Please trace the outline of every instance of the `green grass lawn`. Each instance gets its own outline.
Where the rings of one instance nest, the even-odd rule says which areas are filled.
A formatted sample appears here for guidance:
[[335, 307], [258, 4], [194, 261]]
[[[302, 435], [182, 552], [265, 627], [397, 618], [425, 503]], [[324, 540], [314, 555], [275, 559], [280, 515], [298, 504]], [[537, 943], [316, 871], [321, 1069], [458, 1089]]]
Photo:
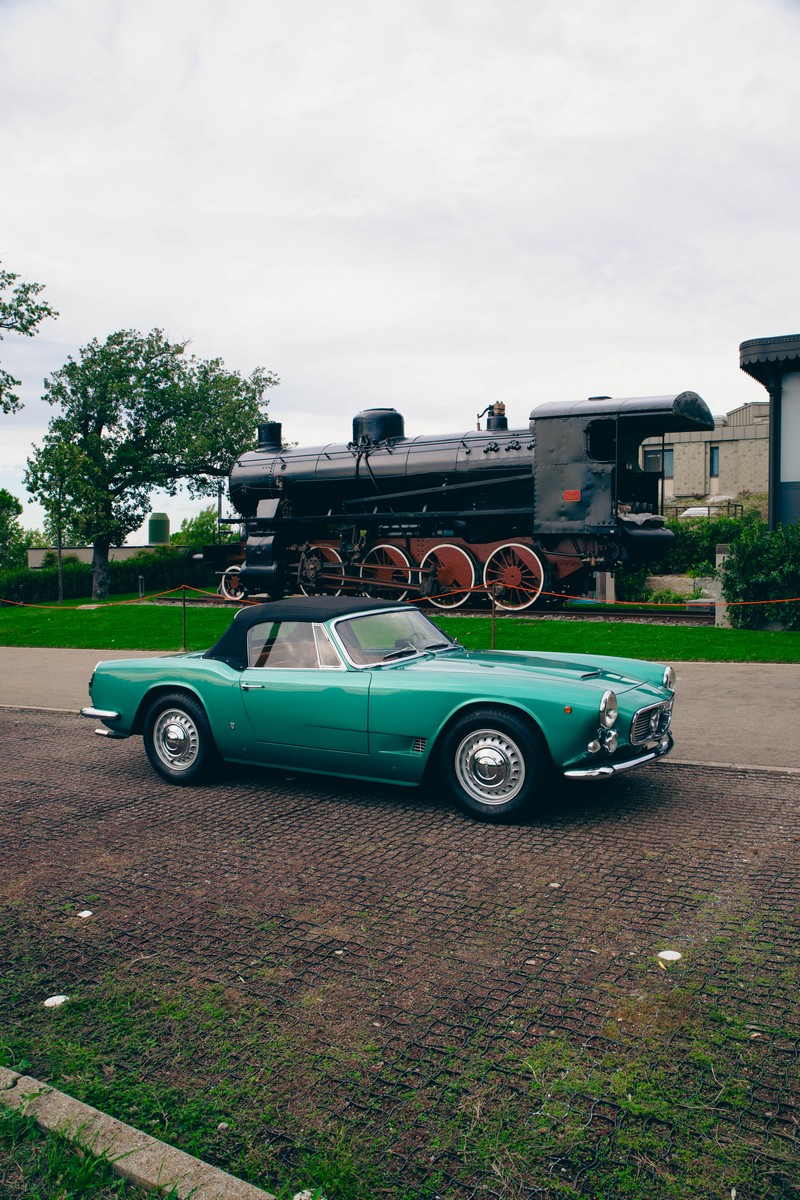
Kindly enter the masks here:
[[[496, 649], [574, 652], [596, 652], [665, 661], [800, 662], [800, 633], [736, 630], [702, 626], [654, 625], [640, 623], [521, 618], [505, 616], [496, 621]], [[0, 645], [133, 650], [180, 651], [184, 645], [183, 606], [122, 602], [119, 597], [111, 603], [87, 607], [88, 601], [57, 605], [0, 608]], [[233, 609], [190, 605], [186, 609], [186, 649], [204, 649], [213, 643], [232, 620]], [[491, 617], [434, 616], [438, 624], [470, 649], [491, 647]]]

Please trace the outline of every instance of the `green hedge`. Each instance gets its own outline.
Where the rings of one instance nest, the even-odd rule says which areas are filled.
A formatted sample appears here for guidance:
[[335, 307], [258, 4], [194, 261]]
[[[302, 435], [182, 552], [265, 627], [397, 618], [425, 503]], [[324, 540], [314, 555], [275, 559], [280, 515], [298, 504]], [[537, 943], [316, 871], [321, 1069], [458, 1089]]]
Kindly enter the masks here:
[[139, 554], [125, 561], [114, 562], [110, 564], [112, 593], [137, 592], [139, 585], [139, 575], [143, 576], [145, 592], [164, 591], [186, 584], [194, 587], [215, 590], [219, 581], [213, 568], [195, 560], [182, 549], [178, 551], [164, 547], [151, 552]]
[[[29, 603], [38, 603], [56, 600], [58, 596], [57, 568], [43, 567], [35, 570], [26, 568], [8, 569], [0, 572], [0, 598], [11, 601]], [[77, 599], [89, 597], [92, 589], [91, 570], [90, 566], [71, 559], [63, 562], [63, 591], [65, 599]]]
[[701, 575], [710, 575], [715, 571], [716, 549], [717, 544], [731, 544], [738, 540], [743, 526], [744, 518], [721, 517], [703, 518], [673, 519], [667, 520], [666, 527], [673, 532], [674, 537], [669, 547], [659, 558], [648, 564], [648, 574], [683, 574], [691, 572]]
[[[187, 558], [185, 552], [159, 548], [153, 552], [141, 553], [127, 560], [110, 563], [111, 595], [138, 592], [140, 574], [144, 579], [144, 586], [147, 593], [169, 590], [185, 584], [199, 588], [215, 590], [218, 580], [213, 568]], [[16, 602], [39, 603], [58, 600], [57, 567], [48, 565], [38, 569], [19, 569], [0, 571], [0, 598]], [[91, 598], [92, 582], [91, 566], [68, 556], [63, 563], [63, 586], [64, 600]]]
[[752, 603], [735, 604], [727, 611], [731, 624], [737, 628], [756, 629], [768, 622], [779, 621], [786, 630], [800, 631], [800, 602], [766, 604], [753, 602], [772, 600], [791, 600], [800, 596], [800, 523], [778, 527], [772, 532], [766, 531], [762, 521], [744, 518], [738, 539], [732, 543], [731, 553], [725, 563], [723, 577], [723, 595], [728, 601]]

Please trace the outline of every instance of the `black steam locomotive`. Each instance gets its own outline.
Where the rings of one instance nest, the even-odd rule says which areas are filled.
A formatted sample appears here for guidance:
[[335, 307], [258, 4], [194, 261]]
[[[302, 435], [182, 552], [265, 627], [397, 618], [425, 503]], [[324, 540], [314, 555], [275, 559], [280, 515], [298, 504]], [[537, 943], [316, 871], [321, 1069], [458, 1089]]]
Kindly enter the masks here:
[[440, 609], [457, 609], [481, 590], [493, 592], [499, 609], [521, 611], [555, 596], [584, 593], [595, 571], [613, 571], [622, 560], [646, 560], [672, 536], [660, 515], [660, 474], [639, 467], [641, 441], [676, 432], [714, 429], [713, 416], [699, 395], [687, 391], [678, 395], [621, 399], [597, 396], [581, 402], [543, 404], [532, 411], [527, 429], [509, 429], [502, 403], [489, 407], [485, 428], [456, 435], [405, 437], [403, 416], [393, 409], [368, 409], [354, 417], [352, 441], [309, 449], [283, 447], [280, 424], [271, 421], [259, 426], [258, 449], [241, 454], [230, 474], [230, 500], [243, 519], [243, 557], [225, 570], [220, 588], [225, 596], [358, 593], [384, 598], [423, 598]]

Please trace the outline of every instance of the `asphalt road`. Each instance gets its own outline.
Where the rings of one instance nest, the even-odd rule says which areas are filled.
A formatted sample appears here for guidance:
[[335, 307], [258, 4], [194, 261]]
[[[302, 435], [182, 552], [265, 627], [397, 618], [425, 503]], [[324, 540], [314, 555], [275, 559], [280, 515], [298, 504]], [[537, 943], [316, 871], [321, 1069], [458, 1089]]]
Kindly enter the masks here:
[[[777, 767], [800, 770], [800, 665], [789, 664], [678, 663], [676, 699], [673, 728], [677, 745], [669, 761], [740, 766]], [[102, 658], [147, 657], [148, 653], [101, 650], [0, 648], [0, 706], [40, 708], [75, 712], [88, 702], [87, 682], [97, 661]]]

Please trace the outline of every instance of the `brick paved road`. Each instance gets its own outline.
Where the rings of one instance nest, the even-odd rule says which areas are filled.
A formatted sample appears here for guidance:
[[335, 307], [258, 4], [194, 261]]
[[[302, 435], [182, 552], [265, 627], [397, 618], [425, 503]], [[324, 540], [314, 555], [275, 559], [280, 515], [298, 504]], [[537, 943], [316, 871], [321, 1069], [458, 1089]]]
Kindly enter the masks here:
[[[559, 807], [519, 826], [495, 827], [474, 823], [436, 794], [234, 769], [214, 788], [172, 789], [150, 771], [139, 739], [115, 744], [93, 736], [87, 723], [61, 714], [0, 711], [0, 739], [5, 751], [0, 789], [1, 903], [12, 914], [10, 960], [14, 966], [13, 926], [47, 939], [53, 955], [43, 987], [86, 995], [107, 971], [135, 962], [142, 977], [164, 986], [180, 972], [222, 985], [260, 1007], [275, 1028], [300, 1039], [309, 1051], [302, 1074], [292, 1080], [272, 1079], [272, 1094], [285, 1106], [286, 1122], [273, 1136], [292, 1140], [292, 1113], [308, 1101], [355, 1132], [384, 1127], [412, 1087], [435, 1103], [443, 1080], [465, 1048], [485, 1058], [487, 1078], [521, 1096], [523, 1086], [504, 1063], [554, 1034], [598, 1054], [624, 1036], [632, 1011], [661, 1003], [675, 987], [694, 989], [734, 1019], [763, 1029], [740, 1068], [750, 1099], [740, 1112], [720, 1115], [723, 1133], [784, 1146], [785, 1161], [796, 1162], [800, 1009], [787, 973], [797, 965], [800, 894], [800, 788], [797, 775], [658, 764], [599, 788], [565, 786]], [[471, 1169], [455, 1143], [443, 1147], [435, 1165], [459, 1196], [508, 1195]], [[407, 1136], [383, 1151], [395, 1156], [397, 1174], [424, 1196], [429, 1160]], [[379, 1045], [369, 1076], [355, 1075], [323, 1050], [364, 1037]], [[612, 1134], [629, 1118], [611, 1101], [593, 1115]], [[674, 1027], [668, 1036], [677, 1060], [691, 1054], [691, 1034]], [[682, 952], [682, 962], [664, 972], [654, 956], [666, 946]], [[795, 1196], [785, 1165], [774, 1176], [774, 1196]], [[82, 908], [91, 894], [94, 917], [81, 923], [67, 908]], [[580, 1192], [586, 1165], [569, 1163], [570, 1178]]]

